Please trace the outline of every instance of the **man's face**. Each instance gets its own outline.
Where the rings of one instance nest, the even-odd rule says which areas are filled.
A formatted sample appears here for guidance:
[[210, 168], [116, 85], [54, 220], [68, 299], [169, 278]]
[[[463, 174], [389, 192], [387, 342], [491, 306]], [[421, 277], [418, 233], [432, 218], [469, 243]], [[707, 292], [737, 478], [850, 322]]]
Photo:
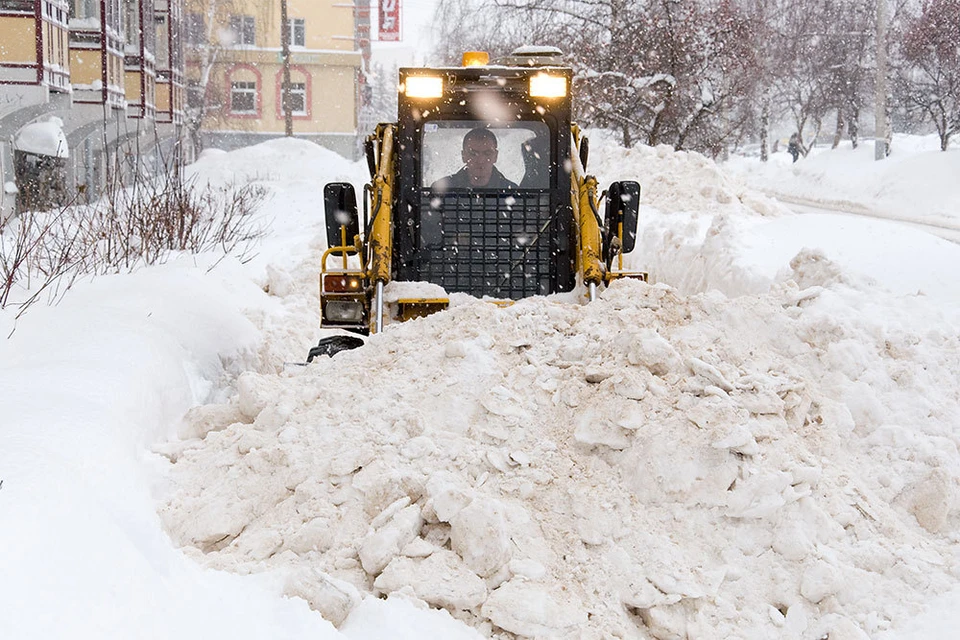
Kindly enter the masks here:
[[466, 167], [471, 186], [485, 186], [490, 180], [494, 164], [497, 160], [498, 154], [497, 146], [495, 141], [487, 138], [475, 138], [465, 141], [462, 152], [462, 159]]

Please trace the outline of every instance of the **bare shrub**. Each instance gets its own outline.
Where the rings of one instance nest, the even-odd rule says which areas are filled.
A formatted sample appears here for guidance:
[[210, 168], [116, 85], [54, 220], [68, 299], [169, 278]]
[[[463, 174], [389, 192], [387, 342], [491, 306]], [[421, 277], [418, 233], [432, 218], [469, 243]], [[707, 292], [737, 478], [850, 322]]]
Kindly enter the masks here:
[[198, 254], [212, 252], [246, 261], [252, 258], [255, 245], [266, 231], [254, 216], [265, 195], [263, 187], [257, 185], [197, 186], [174, 174], [155, 182], [136, 177], [130, 187], [111, 189], [105, 198], [91, 205], [69, 206], [51, 212], [25, 212], [8, 222], [0, 231], [0, 309], [13, 305], [18, 306], [17, 319], [30, 306], [45, 295], [49, 305], [57, 302], [79, 277], [131, 271], [142, 266], [160, 264], [178, 253]]
[[107, 273], [131, 270], [139, 266], [161, 263], [176, 252], [197, 253], [216, 251], [224, 256], [231, 255], [242, 261], [249, 259], [256, 242], [266, 230], [254, 220], [254, 215], [265, 194], [264, 188], [256, 185], [214, 187], [208, 184], [202, 187], [176, 180], [151, 185], [137, 184], [128, 188], [114, 191], [106, 198], [80, 212], [77, 217], [83, 245], [88, 247], [84, 270], [89, 273]]
[[[7, 222], [0, 232], [0, 310], [11, 304], [18, 306], [17, 318], [44, 294], [49, 294], [49, 301], [55, 301], [68, 289], [78, 274], [78, 233], [65, 223], [67, 207], [55, 212], [25, 212]], [[19, 289], [25, 293], [21, 300], [12, 295]]]

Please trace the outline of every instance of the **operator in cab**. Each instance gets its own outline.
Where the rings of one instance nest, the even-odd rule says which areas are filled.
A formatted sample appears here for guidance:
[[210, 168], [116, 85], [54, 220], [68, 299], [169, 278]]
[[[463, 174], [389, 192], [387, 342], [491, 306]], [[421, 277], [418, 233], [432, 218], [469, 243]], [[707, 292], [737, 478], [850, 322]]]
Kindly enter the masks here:
[[496, 136], [489, 128], [477, 127], [467, 132], [463, 139], [461, 156], [464, 166], [457, 172], [434, 182], [431, 188], [438, 191], [459, 188], [510, 189], [517, 188], [517, 184], [506, 178], [495, 166], [498, 156], [498, 141]]

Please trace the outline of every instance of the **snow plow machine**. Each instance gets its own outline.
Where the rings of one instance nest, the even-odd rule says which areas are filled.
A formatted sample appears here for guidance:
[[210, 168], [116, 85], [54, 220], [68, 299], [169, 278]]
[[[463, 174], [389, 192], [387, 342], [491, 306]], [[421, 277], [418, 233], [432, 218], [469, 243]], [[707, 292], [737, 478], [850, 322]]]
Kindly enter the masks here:
[[[571, 68], [563, 64], [559, 49], [524, 47], [492, 65], [486, 52], [465, 52], [462, 67], [402, 68], [399, 72], [397, 123], [380, 123], [364, 144], [371, 180], [364, 188], [362, 220], [351, 183], [326, 183], [324, 197], [328, 248], [322, 257], [320, 283], [321, 328], [341, 330], [311, 349], [307, 360], [363, 345], [363, 336], [381, 332], [388, 323], [424, 316], [445, 309], [450, 303], [445, 293], [461, 292], [506, 305], [520, 298], [583, 289], [585, 299], [594, 300], [599, 289], [619, 278], [647, 279], [645, 273], [623, 271], [623, 255], [634, 249], [641, 187], [634, 181], [613, 182], [602, 194], [595, 177], [586, 174], [589, 142], [572, 119]], [[432, 283], [427, 287], [399, 287], [400, 295], [384, 296], [390, 283]]]

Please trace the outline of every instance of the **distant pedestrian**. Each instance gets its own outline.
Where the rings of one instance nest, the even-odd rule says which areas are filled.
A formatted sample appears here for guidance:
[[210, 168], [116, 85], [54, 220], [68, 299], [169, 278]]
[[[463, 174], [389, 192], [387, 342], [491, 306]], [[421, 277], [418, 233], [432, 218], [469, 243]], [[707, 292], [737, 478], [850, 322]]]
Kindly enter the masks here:
[[800, 146], [799, 137], [798, 133], [793, 133], [790, 137], [788, 145], [788, 152], [793, 158], [793, 162], [797, 162], [800, 152]]

